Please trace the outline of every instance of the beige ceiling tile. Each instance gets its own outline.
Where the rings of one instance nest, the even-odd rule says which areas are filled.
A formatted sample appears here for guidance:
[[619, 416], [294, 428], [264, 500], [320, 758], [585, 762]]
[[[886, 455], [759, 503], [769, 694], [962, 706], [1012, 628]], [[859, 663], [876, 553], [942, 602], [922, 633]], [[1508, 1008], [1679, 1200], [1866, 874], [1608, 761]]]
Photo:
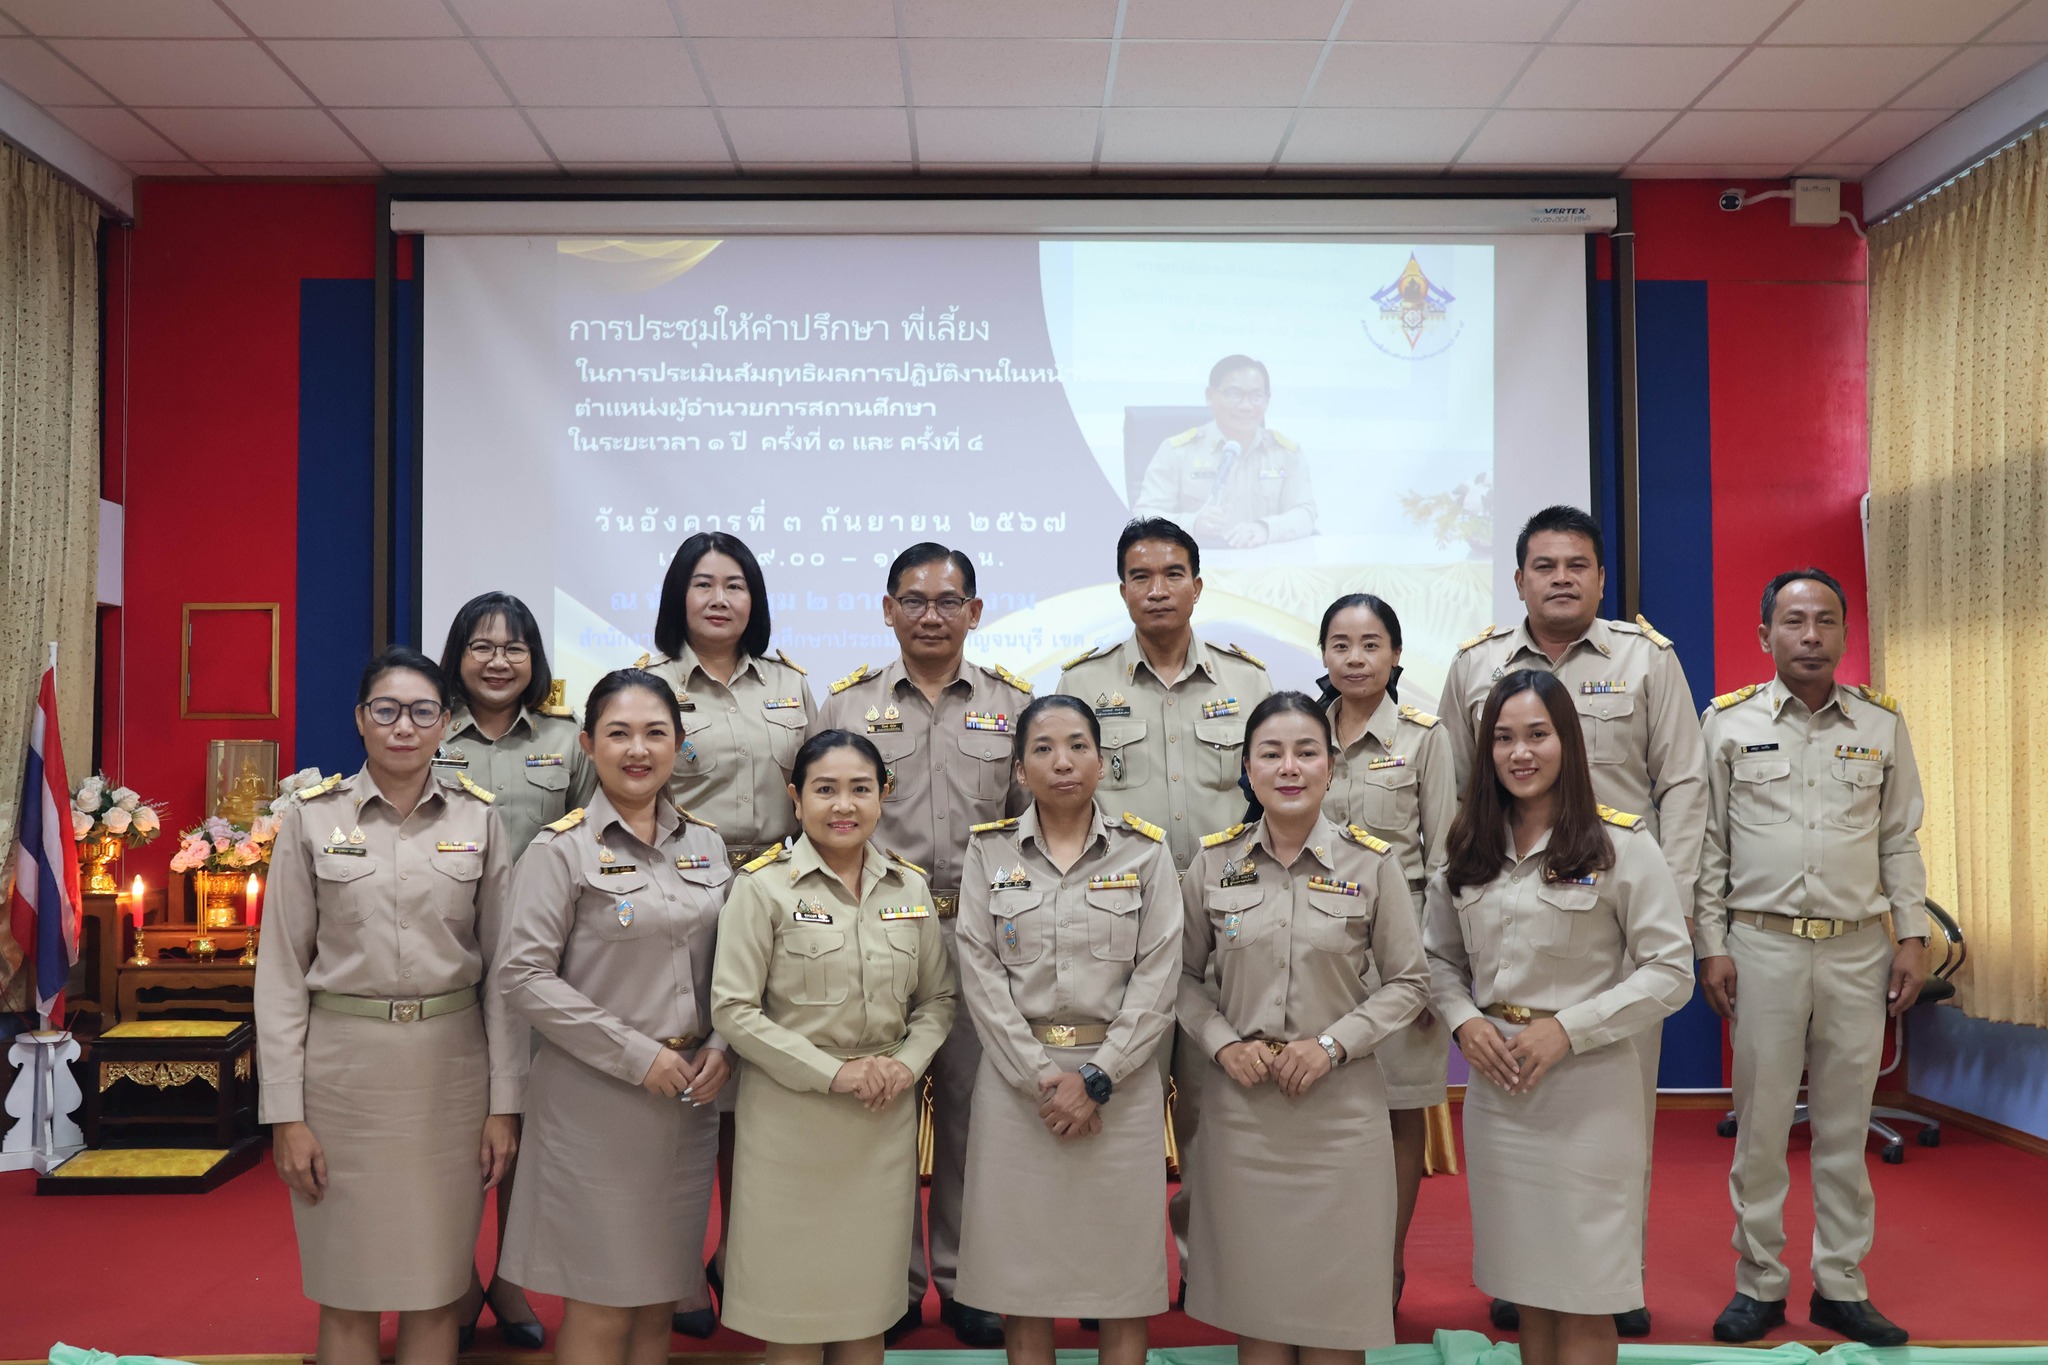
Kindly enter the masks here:
[[26, 37], [0, 38], [0, 81], [30, 100], [43, 105], [87, 105], [112, 103], [107, 95], [37, 40]]
[[530, 110], [530, 117], [555, 155], [566, 163], [655, 163], [730, 162], [713, 113], [705, 108], [538, 108]]
[[364, 163], [367, 158], [326, 113], [315, 109], [188, 109], [166, 108], [137, 111], [196, 160], [209, 163], [226, 161], [245, 162], [288, 161]]
[[1292, 107], [1300, 101], [1321, 48], [1314, 42], [1125, 42], [1120, 45], [1112, 102], [1119, 106], [1204, 107]]
[[462, 31], [439, 0], [223, 0], [241, 21], [261, 38], [407, 38], [460, 37]]
[[1033, 0], [1029, 3], [992, 3], [988, 0], [899, 0], [907, 37], [967, 37], [1112, 38], [1118, 0]]
[[897, 45], [893, 40], [853, 39], [699, 39], [694, 45], [715, 101], [722, 105], [764, 107], [843, 107], [903, 105], [904, 99]]
[[1411, 41], [1445, 43], [1484, 42], [1533, 42], [1545, 38], [1570, 0], [1355, 0], [1340, 37], [1347, 41]]
[[1561, 43], [1683, 44], [1745, 44], [1754, 42], [1798, 0], [1709, 0], [1705, 3], [1676, 3], [1672, 0], [1578, 0], [1553, 39]]
[[1738, 47], [1578, 46], [1554, 45], [1541, 48], [1532, 63], [1502, 102], [1506, 107], [1565, 109], [1682, 109], [1743, 53]]
[[[1720, 163], [1692, 164], [1648, 164], [1639, 162], [1628, 166], [1628, 178], [1635, 179], [1773, 180], [1789, 177], [1793, 168], [1785, 162], [1740, 164]], [[1719, 191], [1702, 190], [1702, 199], [1712, 199]]]
[[1123, 35], [1127, 39], [1212, 39], [1229, 40], [1326, 39], [1342, 7], [1342, 0], [1263, 0], [1251, 5], [1239, 0], [1127, 0]]
[[1760, 48], [1748, 53], [1699, 103], [1703, 109], [1876, 109], [1922, 76], [1949, 54], [1949, 49], [1930, 46], [1897, 47], [1827, 48], [1820, 47]]
[[665, 0], [533, 0], [450, 0], [453, 8], [475, 37], [677, 37], [677, 28]]
[[2026, 0], [2025, 6], [1988, 33], [1984, 41], [1995, 43], [2028, 42], [2048, 42], [2048, 0]]
[[1913, 142], [1949, 117], [1949, 112], [1941, 110], [1904, 110], [1900, 111], [1880, 111], [1836, 141], [1815, 151], [1815, 157], [1840, 162], [1881, 162]]
[[370, 109], [338, 109], [334, 112], [379, 160], [391, 165], [447, 165], [476, 162], [509, 163], [546, 163], [547, 155], [517, 111], [502, 108]]
[[1743, 163], [1783, 160], [1795, 163], [1809, 159], [1861, 119], [1862, 115], [1855, 111], [1731, 112], [1697, 110], [1685, 114], [1640, 157], [1645, 163]]
[[1281, 158], [1283, 166], [1338, 165], [1381, 166], [1449, 163], [1487, 111], [1477, 109], [1310, 109], [1302, 111]]
[[1103, 111], [1103, 164], [1254, 165], [1271, 162], [1292, 113], [1286, 109], [1153, 108], [1114, 108]]
[[285, 40], [270, 44], [275, 52], [323, 103], [335, 107], [401, 107], [412, 108], [501, 106], [511, 103], [475, 49], [467, 40]]
[[6, 0], [7, 14], [28, 32], [50, 37], [159, 38], [229, 38], [243, 36], [238, 26], [210, 0]]
[[1979, 46], [1963, 49], [1891, 103], [1894, 108], [1960, 110], [2015, 77], [2048, 58], [2048, 44]]
[[646, 107], [703, 105], [706, 101], [691, 64], [686, 43], [678, 37], [661, 38], [515, 39], [484, 40], [480, 45], [520, 104], [531, 107], [550, 106], [581, 107], [613, 105]]
[[1100, 106], [1105, 86], [1111, 44], [1099, 41], [1036, 41], [1024, 40], [918, 39], [906, 43], [912, 93], [919, 106]]
[[1498, 101], [1536, 48], [1520, 44], [1348, 43], [1334, 45], [1308, 102], [1318, 107], [1490, 107]]
[[161, 41], [137, 40], [58, 39], [51, 45], [125, 104], [132, 106], [222, 106], [245, 107], [304, 106], [312, 103], [289, 77], [254, 41], [190, 40], [178, 42], [172, 55]]
[[1671, 118], [1666, 112], [1624, 111], [1501, 110], [1487, 118], [1459, 163], [1479, 162], [1491, 164], [1547, 163], [1616, 165], [1627, 161]]
[[766, 162], [811, 164], [839, 162], [876, 163], [910, 162], [909, 125], [904, 110], [876, 108], [729, 108], [722, 113], [741, 165]]
[[2000, 19], [2012, 6], [2012, 0], [1804, 0], [1766, 40], [1771, 44], [1953, 44], [1967, 42]]
[[116, 161], [176, 161], [183, 150], [173, 146], [127, 110], [107, 107], [75, 108], [58, 107], [47, 111], [60, 122]]
[[894, 37], [896, 33], [894, 12], [890, 0], [680, 0], [679, 6], [687, 33], [692, 37]]
[[919, 108], [916, 112], [919, 158], [921, 163], [998, 164], [1021, 163], [1048, 164], [1085, 164], [1092, 160], [1099, 111], [1089, 108]]

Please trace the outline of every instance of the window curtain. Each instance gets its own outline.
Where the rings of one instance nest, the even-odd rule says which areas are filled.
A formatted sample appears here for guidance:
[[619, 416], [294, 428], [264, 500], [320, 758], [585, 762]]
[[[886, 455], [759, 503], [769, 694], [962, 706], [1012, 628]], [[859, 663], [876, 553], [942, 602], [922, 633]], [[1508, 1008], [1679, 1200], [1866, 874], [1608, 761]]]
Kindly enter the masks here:
[[[89, 773], [92, 735], [100, 442], [100, 307], [97, 262], [98, 208], [89, 198], [9, 145], [0, 144], [0, 603], [0, 852], [6, 859], [0, 882], [11, 892], [14, 845], [28, 725], [50, 641], [57, 641], [59, 717], [67, 772], [76, 783]], [[20, 952], [0, 917], [0, 1008], [22, 1009], [26, 975], [19, 972]]]
[[2048, 1026], [2048, 624], [2048, 135], [2037, 134], [2013, 145], [1870, 233], [1871, 563], [1873, 641], [1881, 685], [1898, 698], [1913, 735], [1929, 809], [1921, 837], [1930, 872], [1930, 895], [1958, 916], [1971, 952], [1958, 997], [1969, 1014], [1988, 1019]]

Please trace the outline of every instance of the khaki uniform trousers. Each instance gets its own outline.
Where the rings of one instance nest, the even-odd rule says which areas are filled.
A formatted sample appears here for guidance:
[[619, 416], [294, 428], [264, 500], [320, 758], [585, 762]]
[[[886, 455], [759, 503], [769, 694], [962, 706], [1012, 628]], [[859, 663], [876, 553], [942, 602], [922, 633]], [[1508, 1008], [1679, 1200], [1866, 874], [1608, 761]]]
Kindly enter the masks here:
[[1883, 1047], [1887, 987], [1894, 946], [1882, 924], [1832, 939], [1812, 941], [1731, 922], [1726, 945], [1737, 970], [1736, 1015], [1733, 1026], [1733, 1095], [1738, 1127], [1729, 1188], [1736, 1216], [1737, 1289], [1761, 1301], [1786, 1299], [1790, 1275], [1780, 1257], [1785, 1245], [1783, 1210], [1790, 1183], [1786, 1147], [1804, 1071], [1807, 1075], [1815, 1226], [1811, 1265], [1815, 1288], [1825, 1298], [1858, 1302], [1869, 1297], [1860, 1263], [1873, 1245], [1875, 1208], [1866, 1155], [1869, 1118]]
[[[953, 1300], [957, 1276], [972, 1092], [983, 1052], [969, 1010], [962, 1006], [927, 1071], [932, 1087], [933, 1156], [927, 1203], [929, 1226], [913, 1200], [910, 1239], [909, 1304], [922, 1301], [928, 1284], [935, 1285], [942, 1301]], [[948, 956], [957, 964], [956, 921], [950, 917], [939, 921]]]

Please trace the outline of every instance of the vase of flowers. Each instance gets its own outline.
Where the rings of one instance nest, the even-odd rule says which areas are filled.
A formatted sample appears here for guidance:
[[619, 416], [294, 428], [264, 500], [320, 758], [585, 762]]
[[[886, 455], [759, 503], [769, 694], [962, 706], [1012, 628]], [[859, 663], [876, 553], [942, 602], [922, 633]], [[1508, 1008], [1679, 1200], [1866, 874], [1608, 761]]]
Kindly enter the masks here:
[[126, 848], [139, 847], [153, 841], [161, 831], [160, 813], [165, 803], [145, 801], [129, 788], [112, 785], [105, 775], [96, 773], [79, 784], [72, 796], [72, 819], [74, 838], [78, 845], [88, 894], [117, 894], [119, 887], [107, 867]]
[[283, 779], [279, 792], [246, 828], [220, 815], [211, 816], [194, 827], [180, 832], [181, 847], [169, 863], [172, 871], [194, 874], [201, 930], [233, 927], [239, 923], [246, 903], [247, 878], [267, 865], [284, 812], [298, 800], [298, 793], [321, 779], [318, 770], [310, 767]]

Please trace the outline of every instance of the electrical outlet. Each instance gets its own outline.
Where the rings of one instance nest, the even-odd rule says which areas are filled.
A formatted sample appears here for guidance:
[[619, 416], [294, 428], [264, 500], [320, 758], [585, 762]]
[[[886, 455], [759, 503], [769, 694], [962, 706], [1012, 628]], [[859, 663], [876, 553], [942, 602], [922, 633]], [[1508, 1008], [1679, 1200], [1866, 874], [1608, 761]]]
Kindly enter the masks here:
[[1800, 178], [1793, 181], [1792, 209], [1791, 220], [1795, 226], [1833, 226], [1838, 222], [1841, 212], [1839, 179]]

